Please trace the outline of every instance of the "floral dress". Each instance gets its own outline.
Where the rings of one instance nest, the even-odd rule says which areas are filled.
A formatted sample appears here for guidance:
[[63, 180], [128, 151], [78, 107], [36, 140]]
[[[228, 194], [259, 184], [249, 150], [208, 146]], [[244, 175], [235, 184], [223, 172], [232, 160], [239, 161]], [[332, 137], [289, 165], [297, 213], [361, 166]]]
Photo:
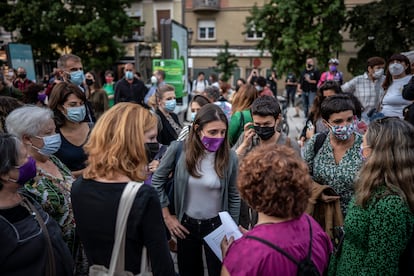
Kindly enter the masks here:
[[308, 143], [305, 150], [304, 158], [313, 174], [313, 180], [322, 185], [329, 185], [339, 194], [341, 209], [345, 216], [346, 211], [354, 192], [353, 187], [354, 179], [362, 164], [362, 160], [360, 154], [360, 147], [362, 143], [362, 136], [355, 132], [355, 140], [353, 146], [347, 150], [338, 164], [336, 164], [332, 146], [330, 142], [330, 135], [328, 134], [322, 146], [315, 156], [314, 151], [314, 146], [316, 138], [319, 134], [313, 136]]
[[36, 177], [31, 181], [25, 184], [24, 189], [34, 196], [34, 198], [42, 207], [45, 211], [55, 219], [61, 228], [63, 237], [71, 250], [73, 244], [75, 228], [75, 224], [71, 205], [70, 194], [71, 186], [75, 179], [73, 177], [70, 171], [59, 159], [52, 155], [49, 159], [57, 166], [64, 179], [60, 179], [52, 175], [38, 167]]

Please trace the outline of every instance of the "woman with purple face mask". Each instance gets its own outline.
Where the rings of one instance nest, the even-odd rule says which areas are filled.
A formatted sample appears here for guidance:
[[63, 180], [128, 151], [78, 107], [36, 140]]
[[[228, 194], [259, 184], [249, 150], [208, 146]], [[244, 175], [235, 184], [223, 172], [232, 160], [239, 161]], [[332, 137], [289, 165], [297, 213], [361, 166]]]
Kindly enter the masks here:
[[36, 161], [28, 153], [27, 149], [17, 137], [11, 134], [0, 134], [0, 240], [0, 270], [1, 275], [73, 275], [73, 262], [69, 250], [63, 240], [60, 226], [41, 207], [30, 195], [22, 191], [22, 186], [36, 176]]
[[[238, 223], [240, 199], [236, 186], [236, 181], [238, 165], [237, 157], [234, 151], [230, 149], [227, 136], [228, 124], [227, 118], [219, 106], [212, 104], [206, 104], [198, 111], [186, 142], [173, 142], [168, 149], [152, 179], [152, 185], [157, 190], [163, 210], [164, 221], [172, 236], [177, 239], [178, 251], [178, 264], [180, 276], [193, 275], [204, 275], [203, 268], [202, 249], [204, 244], [208, 275], [220, 275], [221, 263], [208, 246], [204, 243], [203, 238], [222, 224], [217, 213], [224, 211], [228, 211], [236, 223]], [[164, 188], [170, 172], [174, 172], [174, 202], [170, 202]], [[174, 204], [176, 214], [171, 214], [168, 208], [168, 204]], [[180, 148], [184, 149], [182, 153], [177, 152]], [[174, 159], [179, 156], [176, 166]], [[178, 143], [184, 143], [182, 147]]]

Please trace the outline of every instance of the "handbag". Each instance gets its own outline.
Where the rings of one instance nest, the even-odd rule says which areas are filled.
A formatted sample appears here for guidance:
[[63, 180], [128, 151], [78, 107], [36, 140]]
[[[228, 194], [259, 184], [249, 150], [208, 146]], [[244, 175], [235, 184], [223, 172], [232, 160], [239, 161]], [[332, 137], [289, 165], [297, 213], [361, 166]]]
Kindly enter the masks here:
[[[130, 181], [123, 190], [118, 208], [115, 232], [115, 239], [110, 262], [109, 269], [102, 265], [92, 265], [89, 269], [89, 276], [134, 276], [133, 272], [125, 271], [125, 249], [126, 227], [129, 214], [137, 193], [143, 183], [141, 183]], [[149, 270], [149, 265], [147, 259], [146, 247], [143, 247], [141, 261], [141, 272], [137, 275], [146, 276], [153, 275]]]

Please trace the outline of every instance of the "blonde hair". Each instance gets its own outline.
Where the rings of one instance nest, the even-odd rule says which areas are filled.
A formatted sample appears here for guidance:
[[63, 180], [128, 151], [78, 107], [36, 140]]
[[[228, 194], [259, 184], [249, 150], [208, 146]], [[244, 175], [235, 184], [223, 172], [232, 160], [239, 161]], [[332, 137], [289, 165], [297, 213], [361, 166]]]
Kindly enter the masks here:
[[88, 164], [84, 171], [83, 176], [88, 179], [101, 178], [112, 179], [118, 175], [124, 175], [135, 181], [141, 181], [146, 178], [145, 167], [148, 162], [144, 143], [144, 133], [157, 126], [157, 116], [143, 107], [134, 103], [118, 103], [102, 115], [93, 129], [88, 141], [84, 148], [88, 156]]

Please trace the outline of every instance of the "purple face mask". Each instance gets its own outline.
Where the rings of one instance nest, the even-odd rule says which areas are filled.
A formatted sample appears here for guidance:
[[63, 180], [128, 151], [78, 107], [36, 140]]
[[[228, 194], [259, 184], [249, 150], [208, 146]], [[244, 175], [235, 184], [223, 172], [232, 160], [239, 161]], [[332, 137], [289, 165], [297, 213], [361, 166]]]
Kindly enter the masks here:
[[36, 161], [30, 156], [29, 155], [28, 161], [18, 168], [19, 172], [19, 176], [17, 180], [10, 179], [10, 181], [15, 182], [21, 185], [23, 185], [28, 181], [35, 177], [37, 172], [36, 169]]
[[211, 152], [215, 152], [219, 149], [221, 145], [224, 141], [224, 138], [206, 137], [205, 135], [201, 140], [202, 143], [207, 150]]
[[336, 71], [337, 69], [338, 68], [334, 65], [330, 65], [332, 66], [329, 66], [329, 70], [332, 72]]

